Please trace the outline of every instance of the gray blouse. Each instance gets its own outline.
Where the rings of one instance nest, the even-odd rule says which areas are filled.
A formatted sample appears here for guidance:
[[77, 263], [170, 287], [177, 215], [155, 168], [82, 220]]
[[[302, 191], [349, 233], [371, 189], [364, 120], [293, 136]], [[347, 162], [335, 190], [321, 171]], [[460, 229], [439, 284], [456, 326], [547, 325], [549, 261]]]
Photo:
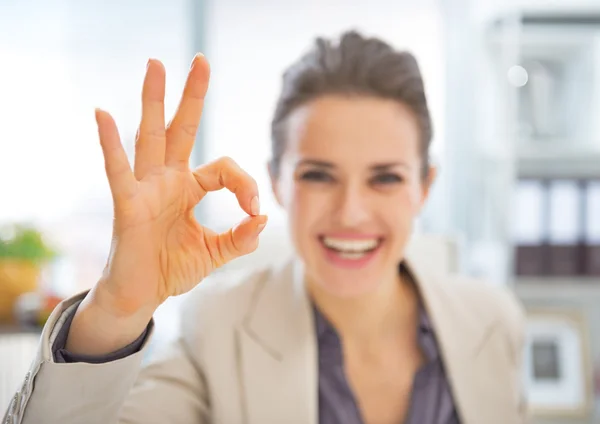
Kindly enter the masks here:
[[[426, 361], [416, 374], [414, 378], [409, 408], [405, 424], [460, 424], [460, 423], [437, 344], [432, 326], [424, 309], [420, 308], [418, 333], [418, 342], [425, 356]], [[364, 422], [344, 371], [344, 363], [341, 344], [336, 331], [318, 310], [314, 308], [316, 328], [318, 338], [319, 362], [319, 424], [363, 424]]]

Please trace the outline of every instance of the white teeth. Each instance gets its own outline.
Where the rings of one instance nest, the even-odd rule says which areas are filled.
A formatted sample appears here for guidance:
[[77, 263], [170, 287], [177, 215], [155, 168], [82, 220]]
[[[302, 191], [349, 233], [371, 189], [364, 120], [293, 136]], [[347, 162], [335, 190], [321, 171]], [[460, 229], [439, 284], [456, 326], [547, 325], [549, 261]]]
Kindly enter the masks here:
[[346, 254], [357, 254], [361, 255], [365, 252], [373, 249], [377, 247], [379, 243], [379, 240], [375, 238], [373, 239], [362, 239], [358, 240], [346, 239], [340, 239], [325, 237], [323, 239], [324, 244], [329, 248], [342, 252]]
[[342, 258], [344, 259], [351, 260], [356, 260], [361, 258], [367, 254], [366, 252], [360, 252], [356, 253], [354, 251], [353, 253], [347, 252], [338, 252], [337, 255]]

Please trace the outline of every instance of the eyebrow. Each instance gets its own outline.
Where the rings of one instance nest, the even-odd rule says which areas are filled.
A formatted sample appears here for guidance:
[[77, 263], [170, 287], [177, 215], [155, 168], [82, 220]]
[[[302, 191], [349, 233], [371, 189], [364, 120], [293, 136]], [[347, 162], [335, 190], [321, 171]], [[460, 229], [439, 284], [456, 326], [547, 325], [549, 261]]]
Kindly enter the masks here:
[[[386, 163], [379, 163], [371, 165], [370, 169], [374, 171], [384, 171], [397, 166], [408, 169], [412, 168], [407, 164], [403, 162], [388, 162]], [[325, 161], [312, 159], [303, 159], [298, 162], [296, 166], [309, 165], [316, 166], [324, 168], [335, 168], [335, 165], [333, 163]]]
[[403, 162], [388, 162], [390, 163], [386, 163], [376, 164], [370, 167], [372, 169], [376, 171], [384, 171], [390, 169], [388, 168], [401, 167], [408, 169], [412, 168], [407, 164]]

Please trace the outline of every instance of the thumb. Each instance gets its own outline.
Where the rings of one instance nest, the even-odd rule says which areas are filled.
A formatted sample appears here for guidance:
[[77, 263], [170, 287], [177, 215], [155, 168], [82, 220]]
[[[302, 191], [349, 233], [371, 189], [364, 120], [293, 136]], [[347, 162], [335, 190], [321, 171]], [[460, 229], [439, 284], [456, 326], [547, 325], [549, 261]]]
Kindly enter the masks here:
[[267, 215], [258, 215], [247, 217], [234, 227], [227, 231], [217, 235], [218, 242], [216, 243], [219, 247], [215, 254], [211, 254], [215, 263], [220, 266], [238, 257], [251, 253], [258, 247], [258, 237], [265, 227], [267, 222]]

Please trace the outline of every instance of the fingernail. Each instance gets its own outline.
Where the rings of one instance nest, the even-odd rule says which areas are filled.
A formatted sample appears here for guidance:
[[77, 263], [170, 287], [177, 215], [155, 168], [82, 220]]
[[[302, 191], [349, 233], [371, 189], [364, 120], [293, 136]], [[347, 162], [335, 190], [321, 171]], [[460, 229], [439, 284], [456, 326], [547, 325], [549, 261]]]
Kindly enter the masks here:
[[259, 224], [257, 228], [257, 233], [261, 233], [264, 229], [266, 225], [266, 223], [262, 223], [264, 224]]
[[197, 53], [194, 57], [190, 65], [190, 68], [191, 70], [199, 58], [203, 57], [204, 55], [201, 53]]
[[259, 215], [260, 211], [260, 205], [258, 196], [255, 196], [251, 201], [250, 209], [252, 215]]

